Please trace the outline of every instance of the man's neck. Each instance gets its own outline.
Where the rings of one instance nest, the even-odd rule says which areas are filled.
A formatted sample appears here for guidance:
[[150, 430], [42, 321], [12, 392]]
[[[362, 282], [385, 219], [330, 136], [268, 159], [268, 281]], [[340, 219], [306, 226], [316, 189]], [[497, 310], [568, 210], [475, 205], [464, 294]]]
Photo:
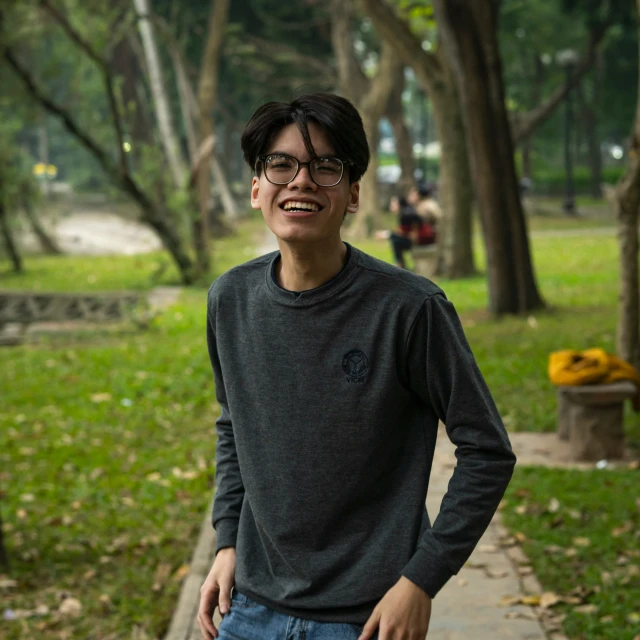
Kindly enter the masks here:
[[321, 286], [337, 275], [344, 267], [347, 255], [346, 245], [339, 238], [329, 245], [320, 243], [312, 246], [304, 245], [293, 245], [289, 243], [279, 242], [281, 256], [276, 266], [275, 273], [276, 280], [280, 286], [287, 290], [298, 292], [310, 290]]

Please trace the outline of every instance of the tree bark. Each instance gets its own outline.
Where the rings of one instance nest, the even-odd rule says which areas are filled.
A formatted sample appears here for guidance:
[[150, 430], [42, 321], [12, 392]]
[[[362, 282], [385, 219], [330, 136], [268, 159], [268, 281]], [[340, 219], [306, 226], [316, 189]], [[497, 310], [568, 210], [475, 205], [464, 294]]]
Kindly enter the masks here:
[[434, 0], [434, 9], [445, 49], [450, 59], [460, 96], [473, 178], [487, 247], [489, 308], [494, 315], [523, 313], [545, 306], [536, 285], [532, 266], [525, 220], [520, 198], [520, 191], [514, 164], [512, 139], [504, 97], [504, 90], [497, 38], [498, 3], [492, 3], [480, 8], [480, 3], [468, 3], [464, 0]]
[[[620, 289], [618, 309], [617, 336], [617, 355], [636, 367], [640, 367], [640, 300], [638, 271], [639, 265], [638, 253], [639, 249], [638, 228], [640, 205], [640, 84], [631, 138], [630, 162], [626, 172], [616, 187], [616, 202], [618, 225], [618, 236], [620, 251]], [[637, 13], [640, 17], [640, 0], [636, 0]], [[640, 36], [640, 19], [638, 32]]]
[[3, 525], [1, 513], [0, 514], [0, 566], [6, 569], [9, 568], [9, 561], [8, 556], [6, 552], [4, 541]]
[[37, 238], [44, 253], [51, 255], [59, 255], [63, 253], [56, 241], [46, 230], [42, 224], [36, 212], [30, 197], [29, 193], [24, 193], [20, 196], [22, 205], [33, 231]]
[[581, 122], [583, 131], [586, 139], [588, 164], [590, 172], [591, 193], [594, 198], [598, 198], [602, 197], [602, 192], [601, 188], [602, 180], [602, 159], [600, 145], [600, 139], [598, 133], [598, 109], [599, 79], [596, 72], [593, 76], [593, 96], [591, 101], [586, 97], [583, 85], [579, 86], [577, 92], [578, 103], [581, 113]]
[[419, 38], [412, 33], [407, 23], [383, 0], [358, 0], [358, 4], [371, 21], [380, 37], [391, 44], [404, 64], [413, 68], [419, 82], [431, 100], [435, 127], [441, 147], [441, 160], [439, 193], [443, 212], [443, 220], [438, 234], [443, 247], [443, 268], [440, 275], [453, 278], [470, 276], [475, 273], [472, 245], [471, 205], [472, 201], [471, 176], [458, 94], [445, 56], [425, 51]]
[[180, 144], [174, 128], [163, 72], [152, 23], [149, 17], [150, 11], [148, 0], [132, 0], [138, 17], [138, 26], [146, 59], [156, 116], [163, 146], [175, 187], [179, 189], [184, 188], [187, 174], [187, 169], [180, 148]]
[[392, 126], [396, 143], [396, 151], [399, 161], [402, 173], [398, 185], [405, 194], [411, 187], [415, 185], [415, 174], [416, 164], [413, 152], [413, 147], [410, 134], [405, 121], [402, 99], [405, 84], [404, 73], [399, 73], [394, 84], [386, 109], [385, 114]]
[[385, 110], [395, 82], [399, 74], [403, 73], [403, 67], [398, 58], [393, 47], [387, 42], [383, 42], [376, 76], [370, 80], [364, 74], [355, 55], [351, 25], [352, 15], [352, 4], [343, 0], [332, 0], [331, 13], [332, 42], [337, 64], [340, 90], [356, 107], [361, 115], [370, 150], [370, 165], [361, 180], [360, 205], [358, 214], [349, 232], [354, 236], [370, 235], [378, 222], [381, 208], [378, 193], [377, 174], [378, 164], [379, 122]]
[[[11, 228], [9, 223], [4, 201], [0, 197], [0, 234], [2, 235], [7, 252], [13, 267], [14, 272], [19, 273], [23, 273], [23, 265], [21, 256], [17, 245], [14, 240]], [[2, 186], [0, 183], [0, 194], [2, 194]]]

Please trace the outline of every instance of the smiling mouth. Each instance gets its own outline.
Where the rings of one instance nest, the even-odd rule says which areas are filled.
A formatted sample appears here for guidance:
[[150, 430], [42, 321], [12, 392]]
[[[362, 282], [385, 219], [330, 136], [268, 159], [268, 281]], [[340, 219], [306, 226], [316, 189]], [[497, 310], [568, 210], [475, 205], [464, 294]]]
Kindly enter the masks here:
[[319, 211], [323, 208], [315, 203], [295, 201], [289, 201], [279, 207], [286, 212], [293, 213], [314, 213]]

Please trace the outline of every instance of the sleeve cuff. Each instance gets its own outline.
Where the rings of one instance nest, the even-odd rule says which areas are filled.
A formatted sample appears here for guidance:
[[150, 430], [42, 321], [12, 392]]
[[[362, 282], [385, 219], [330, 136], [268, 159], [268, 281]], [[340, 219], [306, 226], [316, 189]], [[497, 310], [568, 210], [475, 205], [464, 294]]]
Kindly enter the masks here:
[[216, 534], [216, 555], [222, 548], [231, 547], [236, 547], [236, 542], [238, 530], [238, 520], [234, 518], [223, 518], [216, 523], [214, 527]]
[[429, 553], [424, 548], [419, 548], [404, 568], [401, 574], [426, 592], [431, 598], [435, 598], [436, 595], [453, 575], [450, 570], [438, 562], [434, 560], [433, 555]]

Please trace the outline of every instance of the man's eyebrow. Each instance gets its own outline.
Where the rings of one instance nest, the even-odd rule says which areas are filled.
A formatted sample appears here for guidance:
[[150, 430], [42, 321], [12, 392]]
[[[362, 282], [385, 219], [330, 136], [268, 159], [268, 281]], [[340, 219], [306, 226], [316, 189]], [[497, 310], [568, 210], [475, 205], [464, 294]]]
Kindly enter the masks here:
[[[269, 156], [276, 155], [286, 155], [294, 158], [297, 157], [288, 152], [279, 150], [275, 150], [269, 152], [263, 155]], [[314, 157], [336, 157], [335, 152], [328, 152], [326, 153], [319, 153]]]

